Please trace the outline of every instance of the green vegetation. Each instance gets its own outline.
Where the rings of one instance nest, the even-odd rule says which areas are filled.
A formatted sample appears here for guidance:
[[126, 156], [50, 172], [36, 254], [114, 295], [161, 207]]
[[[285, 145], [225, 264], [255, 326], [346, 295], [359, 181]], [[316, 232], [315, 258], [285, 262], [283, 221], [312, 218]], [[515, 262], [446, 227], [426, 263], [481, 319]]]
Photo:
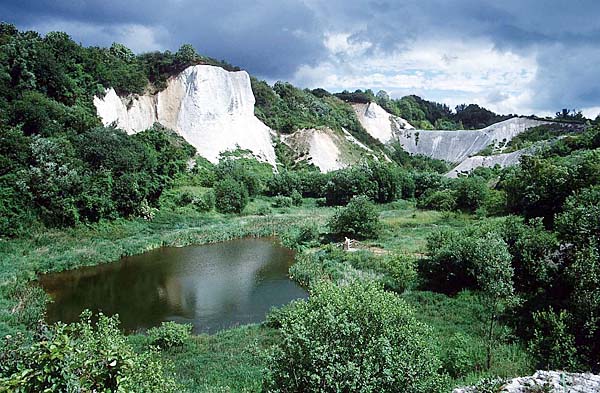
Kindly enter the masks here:
[[68, 326], [60, 323], [50, 326], [41, 325], [35, 343], [29, 344], [22, 342], [22, 337], [8, 337], [0, 357], [0, 391], [13, 392], [48, 392], [95, 391], [178, 392], [178, 387], [172, 378], [166, 376], [162, 363], [158, 360], [154, 351], [136, 352], [118, 327], [118, 319], [100, 315], [97, 322], [92, 322], [90, 312], [82, 315], [82, 321]]
[[416, 320], [411, 309], [398, 297], [367, 283], [352, 283], [345, 286], [326, 284], [315, 286], [308, 301], [292, 303], [290, 311], [283, 313], [280, 322], [281, 340], [275, 345], [270, 360], [270, 371], [267, 378], [269, 391], [286, 392], [362, 391], [377, 392], [390, 391], [441, 392], [447, 389], [444, 378], [440, 372], [441, 365], [429, 340], [429, 331], [426, 326]]
[[[282, 167], [277, 173], [243, 149], [224, 153], [217, 166], [195, 155], [195, 150], [178, 135], [158, 124], [133, 136], [112, 127], [100, 127], [91, 99], [109, 86], [121, 93], [139, 93], [163, 88], [167, 78], [192, 64], [231, 66], [200, 56], [187, 44], [178, 51], [136, 55], [118, 43], [109, 48], [84, 48], [62, 33], [19, 32], [11, 25], [0, 23], [0, 336], [7, 337], [0, 345], [0, 391], [353, 391], [441, 391], [460, 384], [529, 374], [536, 366], [597, 372], [600, 362], [600, 127], [566, 126], [577, 130], [559, 139], [555, 127], [533, 129], [515, 140], [511, 148], [526, 147], [541, 140], [552, 139], [511, 169], [480, 169], [454, 180], [442, 175], [449, 167], [435, 160], [411, 156], [396, 146], [387, 151], [394, 162], [364, 160], [355, 166], [325, 174], [297, 164], [281, 144], [277, 150]], [[48, 296], [35, 283], [36, 275], [104, 263], [163, 246], [180, 246], [215, 242], [250, 236], [275, 236], [298, 253], [289, 275], [311, 291], [311, 297], [272, 312], [264, 325], [235, 328], [212, 335], [191, 336], [189, 326], [166, 323], [143, 334], [121, 335], [116, 317], [83, 315], [82, 321], [71, 325], [41, 323]], [[423, 128], [480, 128], [504, 118], [475, 105], [460, 105], [456, 110], [412, 96], [393, 101], [385, 92], [357, 91], [333, 95], [322, 89], [302, 90], [278, 81], [273, 87], [252, 78], [257, 117], [283, 133], [310, 127], [344, 128], [363, 143], [381, 148], [362, 128], [348, 102], [376, 102]], [[352, 250], [342, 250], [341, 236], [353, 237]], [[565, 122], [579, 121], [579, 114], [561, 113]]]

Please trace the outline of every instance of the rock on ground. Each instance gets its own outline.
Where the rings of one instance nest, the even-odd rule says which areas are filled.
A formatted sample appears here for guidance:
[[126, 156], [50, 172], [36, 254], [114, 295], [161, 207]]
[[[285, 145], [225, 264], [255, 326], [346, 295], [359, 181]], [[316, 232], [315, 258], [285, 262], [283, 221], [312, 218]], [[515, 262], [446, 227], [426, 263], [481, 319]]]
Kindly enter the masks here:
[[[565, 373], [557, 371], [537, 371], [533, 376], [515, 378], [504, 383], [498, 392], [509, 393], [544, 393], [548, 392], [557, 393], [596, 393], [600, 392], [600, 375], [596, 375], [587, 373]], [[455, 388], [452, 393], [476, 393], [482, 390], [475, 387]]]

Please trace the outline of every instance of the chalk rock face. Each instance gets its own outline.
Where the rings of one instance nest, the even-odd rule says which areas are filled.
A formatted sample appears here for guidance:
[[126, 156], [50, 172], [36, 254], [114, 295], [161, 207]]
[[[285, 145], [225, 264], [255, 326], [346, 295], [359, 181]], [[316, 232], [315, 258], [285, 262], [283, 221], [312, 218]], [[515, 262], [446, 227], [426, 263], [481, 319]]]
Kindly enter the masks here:
[[446, 174], [447, 177], [456, 178], [461, 173], [467, 173], [478, 167], [493, 167], [497, 165], [504, 167], [515, 165], [519, 163], [521, 156], [527, 153], [528, 149], [524, 149], [513, 152], [488, 156], [473, 156], [466, 159]]
[[[512, 379], [504, 384], [499, 392], [508, 393], [525, 393], [537, 391], [543, 392], [564, 393], [595, 393], [600, 392], [600, 376], [598, 375], [583, 373], [579, 374], [575, 373], [566, 373], [555, 371], [538, 371], [532, 376], [524, 377]], [[471, 387], [453, 389], [453, 393], [477, 393], [478, 389]]]
[[371, 103], [365, 104], [357, 103], [352, 105], [353, 108], [360, 122], [369, 134], [383, 143], [387, 143], [393, 140], [396, 134], [401, 130], [407, 130], [414, 129], [414, 127], [401, 117], [395, 116], [389, 113], [376, 103], [372, 102]]
[[532, 119], [516, 117], [505, 121], [497, 123], [480, 130], [441, 131], [435, 130], [405, 130], [400, 133], [399, 140], [405, 150], [412, 154], [418, 154], [455, 163], [459, 163], [493, 143], [504, 145], [517, 135], [530, 128], [549, 123]]
[[154, 95], [119, 97], [113, 89], [109, 89], [104, 98], [95, 97], [94, 101], [98, 114], [106, 126], [116, 121], [117, 126], [132, 134], [150, 128], [156, 121], [176, 131], [197, 149], [198, 153], [214, 163], [218, 161], [219, 153], [237, 148], [248, 149], [261, 160], [275, 166], [275, 154], [271, 137], [272, 131], [254, 116], [255, 99], [251, 89], [249, 76], [245, 71], [229, 72], [219, 67], [204, 65], [190, 66], [177, 76], [169, 80], [166, 89]]
[[283, 142], [298, 154], [298, 160], [305, 160], [319, 168], [322, 173], [344, 168], [356, 163], [367, 154], [377, 159], [372, 150], [353, 137], [348, 131], [344, 130], [337, 132], [329, 128], [324, 128], [320, 129], [305, 129], [299, 130], [291, 134], [281, 136]]

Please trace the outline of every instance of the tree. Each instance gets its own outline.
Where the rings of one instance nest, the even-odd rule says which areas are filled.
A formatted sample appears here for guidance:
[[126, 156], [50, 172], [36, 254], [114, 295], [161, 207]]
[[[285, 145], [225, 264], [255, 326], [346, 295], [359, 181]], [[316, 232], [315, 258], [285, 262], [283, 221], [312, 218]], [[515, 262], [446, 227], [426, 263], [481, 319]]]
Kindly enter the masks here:
[[365, 196], [356, 196], [350, 201], [346, 207], [340, 208], [335, 212], [328, 225], [332, 233], [344, 236], [348, 236], [361, 239], [364, 238], [371, 238], [376, 237], [379, 232], [381, 225], [379, 219], [379, 214], [374, 204]]
[[484, 304], [488, 321], [486, 355], [486, 365], [488, 369], [491, 367], [492, 357], [492, 352], [495, 341], [495, 325], [499, 317], [514, 300], [514, 288], [512, 279], [513, 275], [513, 268], [511, 264], [511, 256], [508, 250], [506, 243], [497, 235], [491, 233], [486, 236], [478, 239], [474, 246], [476, 260], [473, 267], [473, 274], [476, 278]]
[[182, 64], [188, 65], [198, 60], [199, 56], [197, 52], [194, 47], [190, 44], [183, 44], [178, 50], [175, 55], [176, 60]]
[[316, 285], [308, 300], [294, 303], [290, 312], [283, 313], [281, 320], [281, 338], [275, 346], [269, 361], [268, 390], [275, 392], [398, 392], [431, 393], [445, 391], [444, 377], [440, 373], [440, 363], [431, 344], [428, 328], [417, 320], [405, 302], [395, 295], [384, 291], [374, 284], [354, 282], [344, 286], [329, 284]]
[[218, 211], [224, 213], [241, 213], [247, 204], [248, 200], [248, 191], [244, 185], [231, 178], [225, 178], [215, 184], [214, 189], [216, 202], [215, 205]]

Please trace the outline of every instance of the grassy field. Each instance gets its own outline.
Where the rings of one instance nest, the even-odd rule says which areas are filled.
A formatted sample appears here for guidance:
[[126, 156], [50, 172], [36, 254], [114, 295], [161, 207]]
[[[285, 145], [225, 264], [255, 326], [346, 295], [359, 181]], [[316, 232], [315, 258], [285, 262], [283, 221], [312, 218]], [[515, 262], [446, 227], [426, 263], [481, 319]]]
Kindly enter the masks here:
[[[196, 213], [192, 211], [159, 212], [153, 220], [120, 220], [62, 230], [50, 230], [33, 234], [29, 237], [0, 241], [0, 334], [6, 334], [25, 329], [20, 323], [19, 314], [32, 300], [26, 291], [22, 292], [12, 290], [34, 280], [38, 274], [115, 261], [123, 256], [136, 254], [162, 246], [180, 246], [217, 242], [241, 237], [280, 235], [287, 230], [309, 222], [323, 228], [335, 209], [316, 207], [314, 200], [306, 199], [302, 207], [272, 208], [270, 198], [260, 197], [251, 202], [243, 216], [230, 216], [213, 213]], [[484, 371], [483, 365], [485, 354], [484, 322], [478, 297], [469, 293], [462, 293], [455, 297], [429, 292], [410, 290], [400, 294], [414, 308], [419, 319], [431, 326], [442, 361], [455, 363], [457, 358], [467, 359], [458, 365], [460, 374], [454, 380], [455, 385], [467, 384], [489, 375], [514, 376], [531, 372], [526, 353], [506, 329], [500, 344], [496, 348], [492, 369]], [[190, 392], [261, 392], [263, 373], [267, 366], [266, 352], [278, 338], [278, 331], [262, 325], [250, 325], [231, 329], [212, 335], [193, 336], [184, 347], [160, 353], [171, 367], [178, 381]], [[476, 221], [475, 217], [462, 214], [417, 210], [411, 202], [400, 201], [379, 206], [383, 230], [377, 240], [360, 242], [360, 246], [377, 258], [396, 253], [422, 257], [426, 249], [426, 236], [439, 229], [464, 227]], [[371, 267], [360, 261], [354, 263], [342, 261], [334, 268], [345, 274], [349, 272], [355, 277], [370, 277]], [[134, 344], [145, 345], [145, 336], [135, 335], [129, 337]]]

